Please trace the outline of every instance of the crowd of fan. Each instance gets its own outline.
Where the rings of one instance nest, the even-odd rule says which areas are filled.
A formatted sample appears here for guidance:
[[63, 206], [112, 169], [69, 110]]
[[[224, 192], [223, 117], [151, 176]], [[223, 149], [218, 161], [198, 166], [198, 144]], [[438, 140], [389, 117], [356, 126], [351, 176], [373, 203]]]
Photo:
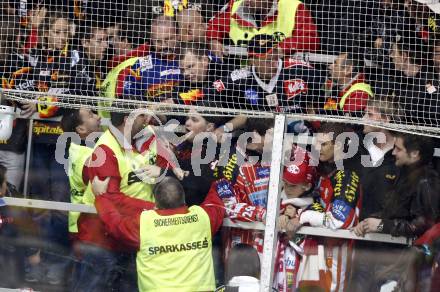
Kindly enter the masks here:
[[[22, 119], [15, 119], [12, 138], [0, 142], [0, 181], [8, 181], [0, 195], [19, 196], [23, 186], [29, 116], [35, 115], [44, 120], [34, 120], [28, 194], [32, 198], [73, 203], [72, 187], [62, 165], [55, 160], [58, 137], [64, 132], [76, 132], [84, 142], [90, 133], [101, 131], [101, 118], [109, 118], [114, 127], [124, 127], [126, 114], [102, 112], [97, 114], [84, 107], [76, 111], [42, 103], [57, 100], [58, 94], [153, 101], [159, 105], [172, 104], [271, 112], [361, 117], [367, 121], [437, 127], [440, 119], [439, 79], [440, 53], [435, 15], [428, 7], [413, 0], [340, 1], [336, 4], [320, 0], [300, 1], [213, 1], [209, 3], [185, 1], [115, 1], [5, 1], [1, 5], [0, 36], [0, 71], [3, 89], [36, 92], [35, 101], [7, 103], [21, 109]], [[309, 153], [298, 163], [284, 168], [280, 228], [274, 286], [281, 291], [311, 285], [326, 287], [326, 281], [312, 283], [316, 276], [310, 267], [320, 255], [311, 252], [298, 261], [298, 245], [304, 250], [319, 250], [320, 245], [334, 248], [325, 256], [339, 272], [330, 275], [331, 291], [373, 291], [390, 280], [396, 280], [401, 291], [435, 288], [440, 276], [439, 269], [431, 269], [437, 258], [440, 179], [435, 169], [434, 149], [439, 143], [435, 139], [391, 132], [380, 128], [301, 121], [294, 121], [287, 126], [290, 133], [322, 133], [318, 168], [309, 166]], [[204, 115], [192, 109], [184, 119], [181, 115], [153, 118], [142, 116], [142, 125], [174, 118], [183, 123], [188, 134], [179, 144], [167, 140], [149, 176], [164, 174], [178, 178], [183, 186], [186, 205], [202, 205], [212, 196], [220, 196], [226, 208], [226, 216], [237, 221], [265, 221], [270, 164], [238, 165], [239, 157], [247, 162], [252, 155], [261, 158], [271, 151], [272, 120], [247, 118], [243, 115], [221, 117]], [[63, 212], [11, 209], [0, 212], [0, 261], [7, 263], [0, 268], [0, 287], [22, 287], [31, 283], [48, 283], [59, 289], [82, 291], [92, 284], [99, 291], [135, 291], [133, 253], [120, 252], [118, 238], [106, 241], [92, 233], [103, 233], [104, 226], [96, 225], [97, 215], [77, 215], [74, 225]], [[353, 265], [338, 256], [337, 251], [350, 255], [353, 242], [308, 240], [294, 233], [302, 225], [352, 230], [361, 237], [370, 232], [380, 232], [417, 239], [418, 248], [411, 249], [382, 244], [356, 242]], [[224, 227], [214, 238], [214, 262], [217, 284], [224, 284], [223, 265], [231, 249], [239, 243], [250, 244], [261, 254], [264, 233]], [[219, 143], [224, 142], [232, 131], [248, 131], [261, 143], [249, 143], [244, 150], [234, 143], [229, 147], [218, 147], [214, 158], [202, 165], [202, 177], [193, 170], [194, 157], [206, 155], [206, 146], [195, 149], [195, 135], [205, 132], [212, 133]], [[338, 141], [336, 136], [345, 132], [356, 133], [364, 143], [355, 157], [344, 161], [344, 170], [335, 169], [350, 143]], [[330, 65], [306, 62], [296, 54], [309, 52], [337, 56]], [[86, 249], [101, 249], [98, 259], [109, 260], [105, 263], [85, 263], [100, 271], [95, 274], [84, 267]], [[284, 17], [277, 27], [258, 34], [254, 29], [268, 26], [280, 16]], [[385, 141], [363, 139], [371, 132], [381, 132]], [[246, 47], [246, 57], [238, 56], [229, 47]], [[369, 155], [373, 168], [361, 165], [361, 154]], [[91, 179], [93, 170], [83, 172], [84, 181]], [[63, 116], [62, 123], [43, 119]], [[380, 253], [384, 257], [376, 261], [370, 255]], [[295, 145], [290, 158], [294, 159], [299, 151]], [[307, 205], [293, 199], [311, 199]], [[117, 258], [105, 253], [116, 250]], [[5, 273], [6, 269], [14, 269], [16, 273]], [[234, 276], [228, 271], [226, 282]], [[140, 129], [131, 129], [134, 137]], [[300, 270], [303, 276], [291, 276]]]

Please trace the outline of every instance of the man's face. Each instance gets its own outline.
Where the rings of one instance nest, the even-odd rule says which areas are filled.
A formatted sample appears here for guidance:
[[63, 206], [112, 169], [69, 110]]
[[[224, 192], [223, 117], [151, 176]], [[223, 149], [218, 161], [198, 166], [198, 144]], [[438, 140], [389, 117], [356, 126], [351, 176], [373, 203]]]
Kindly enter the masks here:
[[411, 165], [419, 160], [419, 156], [418, 154], [413, 152], [409, 153], [405, 147], [403, 141], [402, 137], [397, 137], [395, 141], [395, 143], [394, 148], [392, 153], [395, 157], [395, 165], [399, 167]]
[[[367, 106], [365, 109], [365, 113], [363, 117], [363, 120], [368, 121], [370, 121], [387, 122], [388, 120], [374, 107]], [[364, 125], [363, 132], [365, 134], [369, 134], [367, 133], [382, 131], [378, 128], [366, 125]]]
[[100, 125], [101, 127], [101, 117], [89, 109], [81, 108], [79, 111], [79, 113], [82, 123], [78, 128], [77, 131], [84, 136], [88, 136], [90, 134], [94, 132], [100, 132], [101, 130]]
[[335, 82], [341, 84], [339, 85], [343, 85], [344, 81], [351, 73], [348, 67], [346, 66], [347, 54], [340, 54], [335, 60], [329, 67], [329, 72], [331, 79]]
[[275, 75], [278, 67], [278, 61], [280, 56], [277, 49], [274, 49], [274, 51], [264, 56], [256, 57], [255, 57], [251, 59], [251, 63], [255, 68], [255, 70], [260, 78], [264, 79], [269, 80]]
[[104, 57], [105, 53], [109, 46], [107, 33], [105, 29], [97, 29], [93, 30], [93, 35], [89, 38], [91, 39], [84, 39], [83, 42], [83, 46], [86, 52], [89, 59], [94, 60], [100, 60], [104, 59]]
[[209, 62], [208, 58], [205, 56], [200, 57], [195, 55], [191, 52], [187, 52], [184, 56], [180, 63], [180, 67], [184, 76], [186, 80], [190, 81], [192, 83], [197, 83], [205, 80], [208, 74], [208, 70]]
[[157, 25], [152, 27], [151, 37], [151, 41], [156, 53], [163, 58], [167, 59], [168, 58], [172, 58], [175, 52], [177, 43], [177, 39], [176, 30], [174, 26], [170, 23], [165, 23]]
[[296, 184], [292, 184], [288, 182], [285, 180], [283, 180], [284, 187], [284, 191], [288, 199], [298, 198], [299, 197], [307, 191], [308, 187], [309, 186], [305, 183]]
[[320, 134], [316, 136], [316, 141], [317, 145], [320, 145], [319, 153], [319, 161], [324, 162], [332, 162], [334, 161], [334, 157], [335, 145], [331, 138], [331, 135], [328, 133], [320, 133]]
[[65, 47], [69, 37], [70, 29], [69, 23], [67, 19], [59, 18], [55, 20], [55, 21], [51, 26], [49, 30], [50, 31], [45, 32], [47, 39], [47, 45], [49, 49], [57, 50], [61, 50]]
[[195, 136], [199, 134], [199, 133], [206, 132], [209, 130], [209, 124], [204, 117], [193, 110], [192, 109], [189, 113], [189, 117], [187, 119], [185, 123], [185, 127], [188, 132], [191, 132], [191, 134], [187, 136], [187, 141], [192, 142], [193, 142]]
[[202, 15], [197, 11], [193, 9], [185, 9], [177, 15], [178, 30], [179, 36], [179, 40], [183, 42], [204, 42], [205, 40], [206, 28], [206, 24], [203, 19]]

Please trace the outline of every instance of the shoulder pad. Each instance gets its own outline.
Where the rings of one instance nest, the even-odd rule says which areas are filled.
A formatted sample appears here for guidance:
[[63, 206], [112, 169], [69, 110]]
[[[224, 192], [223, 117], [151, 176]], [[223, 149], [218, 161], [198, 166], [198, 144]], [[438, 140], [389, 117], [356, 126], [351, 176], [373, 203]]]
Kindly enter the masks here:
[[248, 78], [251, 74], [251, 72], [249, 69], [249, 67], [244, 67], [246, 68], [237, 69], [232, 71], [230, 75], [232, 80], [232, 81], [236, 81], [242, 79]]

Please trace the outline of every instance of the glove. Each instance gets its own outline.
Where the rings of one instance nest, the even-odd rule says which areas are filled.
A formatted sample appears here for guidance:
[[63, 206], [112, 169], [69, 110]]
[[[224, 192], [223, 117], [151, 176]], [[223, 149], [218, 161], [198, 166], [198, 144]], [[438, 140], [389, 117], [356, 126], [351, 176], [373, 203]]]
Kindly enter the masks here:
[[326, 213], [323, 213], [311, 210], [307, 210], [307, 211], [302, 212], [300, 216], [300, 221], [301, 225], [306, 224], [308, 224], [313, 227], [322, 227], [324, 222], [325, 214]]

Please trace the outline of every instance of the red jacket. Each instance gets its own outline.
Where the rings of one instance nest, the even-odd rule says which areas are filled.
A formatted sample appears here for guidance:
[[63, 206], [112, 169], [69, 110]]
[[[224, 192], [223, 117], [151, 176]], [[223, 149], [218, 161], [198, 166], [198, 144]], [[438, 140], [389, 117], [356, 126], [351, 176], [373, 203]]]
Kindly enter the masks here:
[[111, 58], [107, 63], [107, 68], [110, 70], [117, 66], [121, 63], [131, 58], [136, 57], [143, 57], [149, 54], [150, 48], [148, 44], [143, 44], [123, 55], [116, 55]]
[[[319, 39], [316, 26], [313, 21], [310, 11], [306, 8], [304, 4], [300, 4], [296, 11], [296, 15], [292, 15], [295, 19], [295, 25], [293, 33], [291, 37], [285, 39], [280, 45], [283, 49], [285, 54], [289, 55], [297, 51], [317, 51], [319, 48]], [[235, 0], [231, 0], [226, 9], [221, 11], [212, 19], [208, 22], [207, 37], [209, 40], [215, 39], [221, 41], [228, 37], [230, 29], [231, 10]], [[242, 18], [237, 14], [234, 14], [233, 17], [243, 26], [250, 27], [254, 25]], [[264, 26], [277, 20], [277, 11], [272, 15], [268, 15], [262, 24]]]
[[[143, 210], [138, 209], [136, 212], [129, 215], [124, 215], [126, 208], [135, 205], [135, 201], [131, 202], [131, 200], [136, 200], [120, 194], [104, 194], [96, 198], [95, 205], [102, 222], [104, 222], [106, 230], [110, 235], [119, 240], [124, 242], [124, 244], [134, 250], [140, 250], [140, 216]], [[224, 215], [224, 207], [222, 202], [217, 195], [211, 193], [205, 198], [204, 202], [200, 205], [209, 216], [212, 234], [216, 233], [222, 224]], [[188, 206], [183, 206], [175, 209], [155, 210], [160, 216], [169, 216], [177, 214], [184, 214], [188, 213]], [[145, 205], [145, 210], [149, 210], [154, 209], [154, 204]]]
[[[101, 149], [104, 151], [106, 158], [100, 167], [88, 167], [88, 178], [92, 181], [96, 175], [101, 179], [110, 177], [107, 193], [104, 193], [113, 196], [116, 204], [121, 204], [124, 208], [120, 209], [121, 214], [129, 216], [138, 213], [145, 209], [151, 209], [155, 204], [137, 199], [126, 200], [127, 196], [120, 191], [120, 184], [121, 178], [116, 157], [111, 149], [104, 145], [102, 145], [92, 153], [92, 161], [96, 160], [96, 153]], [[81, 241], [93, 244], [109, 250], [118, 251], [126, 251], [127, 247], [118, 240], [111, 237], [105, 229], [103, 223], [97, 215], [81, 213], [78, 222], [78, 232], [77, 239]], [[158, 156], [156, 163], [159, 167], [166, 168], [168, 161], [164, 158]], [[151, 140], [148, 140], [141, 148], [146, 149]]]

